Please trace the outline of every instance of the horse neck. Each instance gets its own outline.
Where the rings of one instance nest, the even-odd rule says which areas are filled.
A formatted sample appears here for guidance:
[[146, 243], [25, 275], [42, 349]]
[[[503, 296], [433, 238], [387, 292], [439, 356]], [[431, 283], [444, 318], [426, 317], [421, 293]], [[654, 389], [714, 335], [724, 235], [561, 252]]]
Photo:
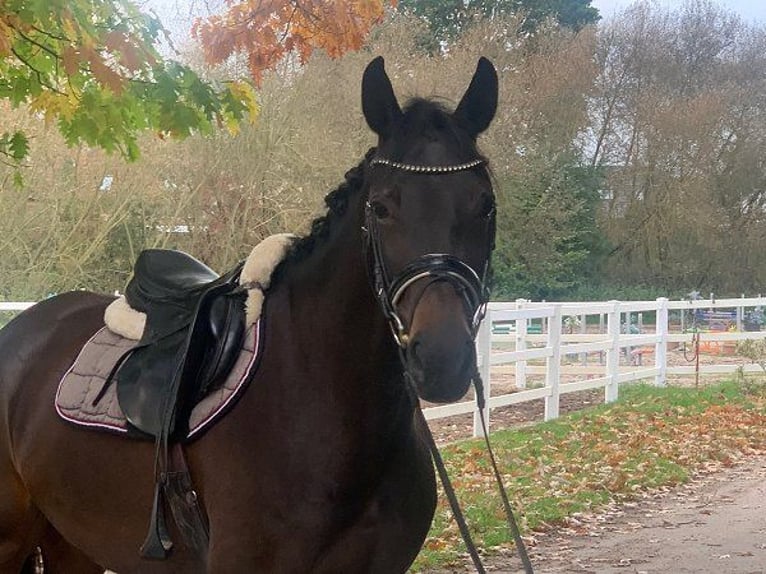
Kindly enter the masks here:
[[[345, 401], [344, 408], [376, 413], [366, 423], [388, 426], [407, 419], [406, 412], [411, 412], [412, 402], [407, 396], [403, 382], [401, 362], [388, 325], [374, 296], [365, 261], [362, 242], [362, 193], [357, 193], [350, 203], [344, 215], [333, 222], [329, 236], [318, 244], [309, 256], [289, 270], [285, 277], [290, 320], [295, 343], [302, 346], [302, 357], [327, 369], [323, 380], [331, 389], [334, 401]], [[398, 412], [405, 416], [391, 416]]]

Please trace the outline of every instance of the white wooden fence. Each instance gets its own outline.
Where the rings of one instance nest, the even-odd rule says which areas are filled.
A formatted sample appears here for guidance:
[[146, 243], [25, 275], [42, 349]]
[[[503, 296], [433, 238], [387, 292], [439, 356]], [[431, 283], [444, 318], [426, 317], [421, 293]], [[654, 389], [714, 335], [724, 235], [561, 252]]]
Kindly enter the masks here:
[[[692, 344], [694, 333], [671, 328], [673, 313], [676, 327], [690, 326], [690, 320], [683, 315], [699, 310], [728, 309], [736, 310], [736, 325], [741, 328], [744, 309], [766, 307], [766, 297], [744, 298], [675, 301], [660, 297], [655, 301], [630, 301], [546, 303], [522, 300], [491, 303], [477, 337], [477, 353], [486, 399], [486, 419], [489, 425], [491, 409], [544, 398], [544, 420], [558, 418], [561, 395], [583, 390], [603, 388], [605, 402], [616, 401], [621, 383], [650, 379], [658, 386], [665, 385], [668, 375], [694, 375], [696, 369], [701, 374], [733, 374], [740, 369], [744, 372], [764, 372], [758, 364], [716, 364], [668, 366], [668, 344]], [[425, 417], [430, 420], [470, 413], [474, 414], [474, 436], [482, 434], [475, 400], [465, 400], [452, 404], [425, 408]], [[706, 343], [766, 339], [766, 331], [729, 331], [705, 332], [699, 335]], [[491, 394], [493, 376], [513, 366], [515, 392]], [[655, 315], [651, 332], [631, 333], [632, 317], [643, 314]], [[34, 304], [30, 302], [16, 303], [0, 302], [0, 311], [20, 311]], [[646, 366], [634, 364], [629, 357], [654, 354], [654, 361]], [[533, 388], [527, 381], [532, 377], [541, 378], [542, 384]], [[577, 356], [580, 366], [573, 366], [562, 358]], [[588, 333], [588, 322], [599, 325], [598, 333]], [[533, 323], [539, 334], [532, 333]], [[499, 334], [501, 325], [507, 330]]]
[[0, 302], [0, 312], [5, 311], [12, 311], [12, 312], [25, 310], [35, 304], [34, 302]]
[[[479, 369], [484, 382], [486, 406], [485, 416], [489, 425], [491, 409], [543, 398], [545, 403], [544, 417], [546, 421], [558, 417], [561, 395], [583, 390], [603, 388], [605, 403], [617, 400], [620, 384], [647, 379], [660, 386], [665, 385], [668, 375], [694, 375], [697, 368], [700, 374], [733, 374], [740, 369], [744, 372], [764, 372], [758, 364], [715, 364], [668, 366], [668, 345], [691, 344], [695, 333], [681, 331], [680, 326], [690, 327], [691, 317], [684, 316], [698, 310], [731, 309], [735, 324], [741, 327], [744, 309], [766, 307], [766, 297], [713, 300], [674, 301], [659, 297], [656, 301], [607, 302], [541, 303], [525, 301], [491, 303], [477, 338]], [[474, 436], [482, 434], [475, 400], [466, 400], [453, 404], [430, 407], [424, 411], [428, 420], [469, 413], [474, 413]], [[696, 335], [707, 343], [737, 341], [766, 338], [766, 331], [746, 332], [730, 330], [717, 332], [703, 332]], [[498, 395], [491, 393], [493, 376], [504, 367], [513, 366], [515, 390]], [[649, 333], [631, 333], [632, 317], [640, 315], [655, 315]], [[542, 375], [542, 385], [529, 389], [527, 383], [530, 374]], [[586, 328], [588, 316], [602, 327], [599, 333], [589, 333]], [[544, 334], [529, 334], [529, 328], [532, 321], [544, 324]], [[648, 365], [637, 365], [630, 358], [654, 355], [654, 360]], [[562, 360], [566, 356], [575, 356], [582, 365], [574, 366]], [[498, 334], [498, 326], [505, 324], [511, 328], [504, 334]], [[671, 330], [671, 314], [676, 328]]]

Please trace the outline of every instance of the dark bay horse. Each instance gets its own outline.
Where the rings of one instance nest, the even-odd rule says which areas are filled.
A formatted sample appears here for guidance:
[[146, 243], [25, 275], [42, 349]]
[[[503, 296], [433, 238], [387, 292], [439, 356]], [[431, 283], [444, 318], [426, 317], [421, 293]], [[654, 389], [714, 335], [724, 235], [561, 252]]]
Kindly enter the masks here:
[[[0, 334], [0, 574], [19, 574], [36, 547], [41, 547], [47, 573], [84, 574], [111, 569], [123, 574], [180, 573], [405, 573], [425, 539], [436, 505], [436, 485], [416, 398], [445, 403], [463, 397], [475, 371], [474, 335], [487, 296], [485, 281], [494, 240], [495, 202], [486, 160], [477, 152], [476, 137], [489, 126], [497, 106], [497, 77], [491, 62], [481, 58], [469, 87], [453, 113], [430, 101], [417, 99], [400, 109], [380, 57], [367, 66], [362, 83], [363, 113], [379, 142], [327, 198], [328, 213], [314, 222], [311, 233], [299, 241], [275, 272], [265, 307], [265, 354], [245, 393], [228, 415], [186, 448], [191, 475], [209, 521], [210, 539], [206, 562], [178, 543], [167, 561], [148, 561], [138, 558], [152, 503], [154, 445], [103, 433], [87, 431], [59, 419], [52, 405], [57, 385], [87, 339], [103, 325], [104, 310], [112, 298], [85, 292], [68, 293], [42, 302], [16, 317]], [[173, 539], [181, 539], [171, 522]]]

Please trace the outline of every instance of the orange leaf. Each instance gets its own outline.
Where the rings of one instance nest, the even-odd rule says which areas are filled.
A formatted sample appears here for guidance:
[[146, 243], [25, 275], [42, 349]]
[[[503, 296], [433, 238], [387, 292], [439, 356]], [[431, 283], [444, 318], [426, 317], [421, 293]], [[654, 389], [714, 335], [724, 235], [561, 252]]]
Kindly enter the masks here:
[[79, 56], [78, 51], [71, 45], [64, 48], [62, 52], [62, 59], [65, 71], [70, 77], [76, 74], [79, 67]]
[[120, 94], [123, 88], [124, 78], [107, 65], [96, 51], [91, 49], [86, 49], [83, 54], [87, 59], [89, 63], [90, 69], [94, 77], [97, 81], [110, 89], [115, 94]]
[[117, 52], [119, 55], [119, 63], [132, 72], [142, 68], [142, 61], [136, 48], [130, 41], [127, 35], [118, 31], [110, 31], [105, 37], [105, 47], [111, 52]]
[[382, 19], [384, 12], [384, 0], [316, 0], [312, 2], [298, 2], [294, 0], [231, 0], [225, 13], [195, 22], [191, 33], [202, 43], [206, 61], [212, 64], [223, 62], [234, 53], [243, 53], [247, 55], [251, 75], [258, 84], [265, 70], [274, 68], [287, 53], [296, 51], [302, 63], [306, 61], [316, 48], [323, 48], [331, 57], [338, 57], [350, 50], [358, 49], [374, 24]]
[[2, 19], [0, 19], [0, 56], [4, 56], [10, 53], [11, 48], [15, 34], [12, 28]]

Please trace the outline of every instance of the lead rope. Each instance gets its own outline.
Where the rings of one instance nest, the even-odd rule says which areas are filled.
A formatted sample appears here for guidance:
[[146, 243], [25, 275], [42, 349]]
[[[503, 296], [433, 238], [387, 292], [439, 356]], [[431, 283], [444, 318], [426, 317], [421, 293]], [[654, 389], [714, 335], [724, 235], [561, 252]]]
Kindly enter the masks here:
[[[474, 566], [479, 574], [486, 574], [486, 570], [483, 565], [477, 549], [471, 535], [461, 508], [437, 445], [421, 409], [417, 408], [419, 415], [425, 428], [429, 448], [458, 527]], [[483, 384], [477, 371], [473, 379], [485, 443], [489, 454], [492, 467], [506, 514], [507, 522], [526, 574], [534, 574], [534, 571], [503, 484], [490, 443], [483, 411], [485, 404], [483, 393]], [[404, 375], [409, 379], [408, 373]]]
[[425, 427], [428, 444], [433, 459], [439, 476], [442, 483], [454, 517], [458, 525], [458, 527], [474, 566], [479, 574], [487, 574], [479, 556], [478, 551], [474, 543], [450, 480], [438, 448], [428, 425], [423, 414], [422, 409], [418, 408], [421, 420]]
[[507, 522], [513, 538], [520, 558], [524, 567], [526, 574], [534, 574], [532, 565], [525, 545], [523, 540], [514, 514], [499, 472], [494, 454], [489, 440], [489, 436], [484, 414], [485, 404], [483, 382], [477, 370], [473, 379], [483, 435], [495, 477], [506, 514]]

